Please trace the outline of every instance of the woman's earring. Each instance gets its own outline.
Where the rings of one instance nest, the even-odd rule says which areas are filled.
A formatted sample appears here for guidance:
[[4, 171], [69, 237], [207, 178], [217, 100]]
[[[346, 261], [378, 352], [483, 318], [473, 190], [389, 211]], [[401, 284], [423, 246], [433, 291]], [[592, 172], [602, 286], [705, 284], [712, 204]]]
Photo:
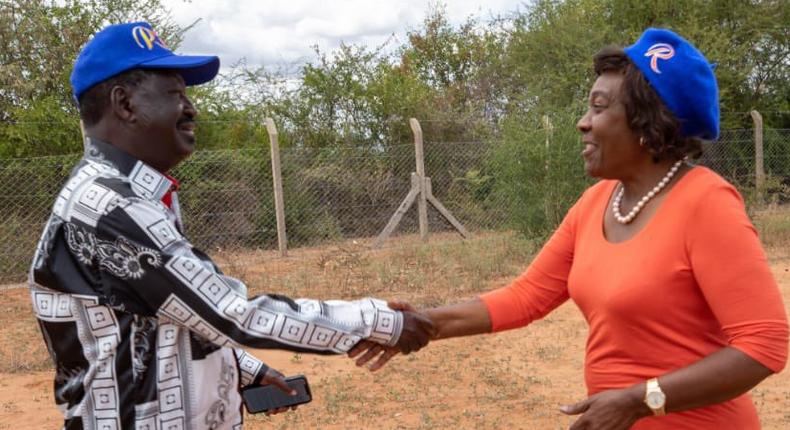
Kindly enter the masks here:
[[639, 139], [639, 143], [640, 147], [644, 147], [645, 146], [645, 142], [644, 137], [640, 137]]

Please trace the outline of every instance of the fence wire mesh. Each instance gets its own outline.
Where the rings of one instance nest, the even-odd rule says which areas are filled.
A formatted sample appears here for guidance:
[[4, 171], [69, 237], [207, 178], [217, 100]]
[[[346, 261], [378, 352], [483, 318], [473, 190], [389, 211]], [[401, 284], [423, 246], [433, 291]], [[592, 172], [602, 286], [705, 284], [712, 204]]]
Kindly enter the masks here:
[[736, 186], [746, 199], [748, 203], [755, 204], [758, 193], [762, 193], [765, 203], [781, 204], [790, 200], [790, 135], [790, 129], [765, 129], [763, 139], [763, 170], [765, 174], [765, 183], [762, 190], [757, 190], [756, 177], [756, 154], [754, 130], [749, 129], [722, 130], [719, 141], [704, 144], [704, 154], [697, 162], [714, 170]]
[[[425, 140], [425, 174], [431, 178], [433, 195], [473, 234], [495, 230], [518, 230], [528, 235], [536, 234], [531, 223], [536, 218], [554, 225], [586, 184], [579, 160], [579, 137], [556, 145], [557, 136], [547, 129], [527, 153], [518, 153], [520, 146], [509, 147], [503, 139], [444, 142]], [[368, 245], [381, 232], [411, 188], [410, 174], [415, 170], [414, 145], [410, 141], [386, 145], [343, 145], [320, 148], [291, 147], [280, 149], [286, 224], [289, 249], [355, 241]], [[270, 154], [267, 141], [255, 149], [199, 151], [172, 172], [182, 183], [180, 198], [188, 237], [197, 246], [211, 253], [225, 251], [259, 255], [247, 251], [278, 249]], [[4, 217], [0, 233], [0, 283], [23, 281], [32, 253], [57, 193], [81, 154], [59, 156], [0, 160], [0, 214]], [[790, 220], [790, 129], [766, 129], [764, 133], [765, 186], [756, 190], [754, 130], [724, 130], [718, 142], [706, 145], [704, 156], [697, 162], [713, 169], [737, 186], [753, 210], [769, 208], [782, 214], [780, 220]], [[418, 232], [416, 202], [402, 219], [393, 236]], [[435, 210], [429, 207], [429, 231], [452, 232], [452, 226]], [[387, 241], [388, 246], [398, 246], [397, 236]]]
[[171, 172], [183, 185], [178, 194], [188, 238], [200, 247], [209, 250], [230, 250], [246, 248], [259, 248], [268, 249], [276, 246], [275, 212], [273, 200], [271, 167], [268, 148], [254, 149], [199, 151]]
[[[409, 192], [411, 185], [410, 175], [415, 169], [414, 144], [408, 143], [382, 147], [348, 146], [315, 149], [293, 148], [282, 151], [283, 176], [289, 244], [297, 246], [351, 239], [366, 239], [377, 235], [384, 227]], [[426, 142], [425, 147], [425, 166], [432, 183], [433, 193], [458, 219], [463, 219], [466, 226], [474, 230], [495, 228], [500, 218], [499, 207], [484, 207], [476, 197], [473, 189], [489, 147], [482, 142]], [[418, 227], [416, 210], [411, 209], [405, 214], [395, 231], [400, 234], [417, 232]], [[429, 228], [433, 231], [443, 231], [451, 228], [450, 224], [434, 210], [429, 210]]]

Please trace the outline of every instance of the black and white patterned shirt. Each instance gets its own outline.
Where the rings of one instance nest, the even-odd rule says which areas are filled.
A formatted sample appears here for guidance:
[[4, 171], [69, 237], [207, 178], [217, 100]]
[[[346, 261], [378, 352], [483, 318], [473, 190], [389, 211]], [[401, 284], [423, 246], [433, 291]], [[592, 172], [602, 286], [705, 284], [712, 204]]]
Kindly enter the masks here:
[[402, 316], [374, 298], [354, 301], [322, 301], [267, 295], [248, 300], [244, 283], [222, 274], [206, 255], [193, 247], [184, 236], [175, 194], [170, 209], [160, 199], [171, 190], [172, 182], [156, 170], [111, 145], [91, 139], [83, 157], [60, 192], [35, 253], [29, 279], [33, 307], [56, 369], [55, 401], [64, 415], [66, 429], [117, 430], [238, 429], [242, 424], [240, 386], [258, 382], [268, 367], [238, 347], [242, 346], [343, 354], [363, 338], [392, 346], [399, 338], [403, 323]]

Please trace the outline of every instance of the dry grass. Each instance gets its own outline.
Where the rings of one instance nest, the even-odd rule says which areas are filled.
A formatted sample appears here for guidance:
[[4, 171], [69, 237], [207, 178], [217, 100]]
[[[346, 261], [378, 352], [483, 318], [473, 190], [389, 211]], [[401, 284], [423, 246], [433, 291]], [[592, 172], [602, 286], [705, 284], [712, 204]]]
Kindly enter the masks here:
[[[310, 381], [315, 400], [295, 412], [273, 417], [247, 416], [246, 429], [344, 429], [349, 428], [438, 429], [466, 428], [567, 429], [573, 420], [558, 413], [558, 406], [585, 397], [582, 370], [584, 342], [588, 328], [574, 304], [567, 303], [546, 318], [527, 328], [491, 336], [448, 340], [434, 344], [417, 354], [397, 358], [390, 366], [375, 374], [356, 368], [346, 358], [257, 350], [252, 352], [287, 374], [305, 373]], [[504, 284], [526, 267], [535, 246], [514, 236], [500, 233], [462, 242], [449, 235], [439, 235], [426, 245], [411, 237], [400, 238], [397, 248], [366, 252], [367, 242], [356, 241], [337, 246], [301, 250], [282, 260], [269, 252], [221, 254], [217, 257], [230, 273], [248, 281], [251, 294], [274, 291], [296, 297], [335, 298], [356, 298], [364, 296], [404, 299], [421, 306], [455, 302]], [[52, 404], [51, 379], [48, 357], [30, 309], [28, 293], [23, 289], [0, 291], [0, 373], [0, 428], [33, 429], [58, 427], [60, 416]], [[786, 372], [764, 382], [753, 393], [765, 429], [790, 429], [790, 373]], [[787, 304], [790, 294], [790, 259], [786, 258], [790, 227], [787, 218], [767, 214], [758, 221]], [[765, 231], [780, 238], [765, 238]]]
[[[752, 215], [754, 224], [760, 233], [761, 240], [766, 247], [774, 249], [783, 258], [790, 258], [790, 208], [786, 207], [772, 207], [758, 212]], [[779, 259], [779, 255], [775, 256]]]

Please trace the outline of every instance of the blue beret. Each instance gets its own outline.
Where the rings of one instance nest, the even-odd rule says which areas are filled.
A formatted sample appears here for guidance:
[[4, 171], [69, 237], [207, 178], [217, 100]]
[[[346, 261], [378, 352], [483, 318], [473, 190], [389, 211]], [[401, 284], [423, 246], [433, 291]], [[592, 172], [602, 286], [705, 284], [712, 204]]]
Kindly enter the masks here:
[[716, 140], [719, 135], [719, 106], [717, 82], [713, 72], [713, 67], [694, 46], [674, 32], [664, 29], [649, 28], [644, 32], [636, 43], [624, 49], [625, 53], [639, 69], [666, 105], [681, 123], [683, 136], [694, 137], [706, 140]]
[[215, 77], [219, 69], [219, 58], [215, 56], [187, 56], [174, 54], [166, 45], [148, 23], [144, 22], [109, 25], [96, 34], [81, 51], [75, 63], [70, 79], [74, 97], [77, 101], [84, 92], [100, 82], [126, 71], [137, 68], [156, 69], [170, 69], [179, 72], [183, 77], [186, 85], [195, 85], [210, 81]]

